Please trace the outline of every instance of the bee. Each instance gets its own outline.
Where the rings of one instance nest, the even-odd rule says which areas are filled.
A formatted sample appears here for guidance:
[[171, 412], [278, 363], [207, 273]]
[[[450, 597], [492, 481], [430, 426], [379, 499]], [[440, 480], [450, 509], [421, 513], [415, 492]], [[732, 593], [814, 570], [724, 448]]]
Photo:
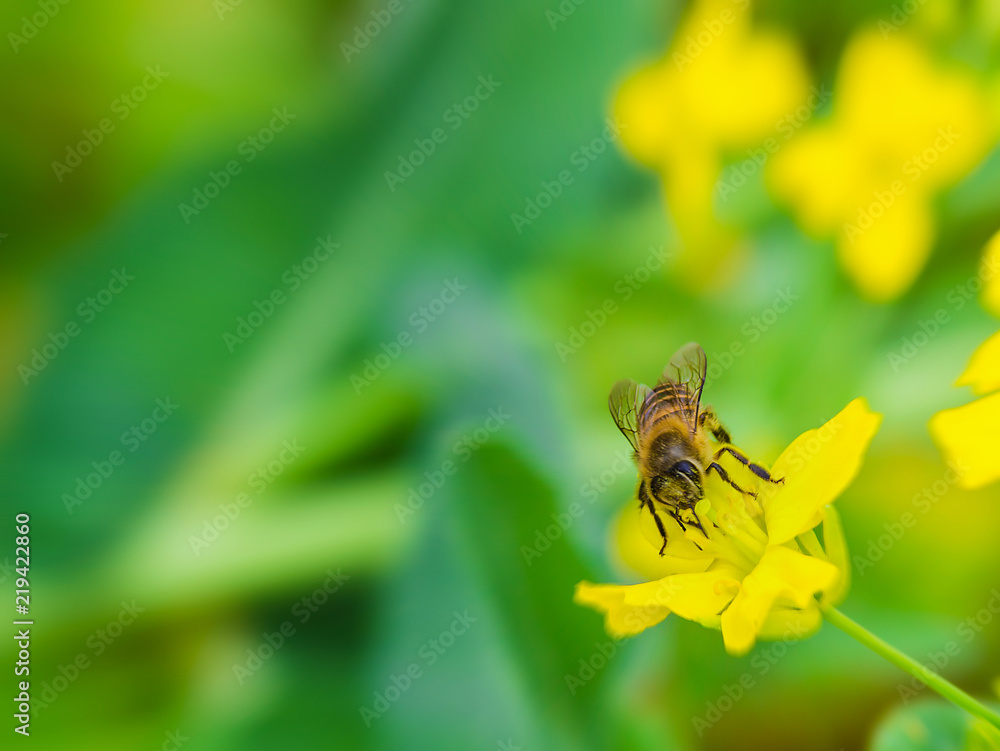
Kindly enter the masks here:
[[[755, 493], [740, 487], [717, 461], [727, 452], [765, 482], [780, 484], [784, 479], [776, 479], [762, 466], [753, 462], [732, 445], [732, 438], [711, 406], [700, 404], [707, 371], [707, 358], [701, 346], [693, 342], [683, 346], [673, 355], [654, 389], [626, 378], [616, 383], [609, 394], [609, 408], [616, 425], [632, 445], [639, 474], [638, 498], [641, 508], [648, 508], [663, 539], [660, 555], [664, 555], [668, 537], [659, 513], [668, 514], [686, 531], [684, 514], [689, 513], [688, 523], [705, 533], [694, 507], [704, 497], [703, 482], [708, 473], [713, 472], [739, 492], [754, 497]], [[718, 445], [714, 447], [710, 434]]]

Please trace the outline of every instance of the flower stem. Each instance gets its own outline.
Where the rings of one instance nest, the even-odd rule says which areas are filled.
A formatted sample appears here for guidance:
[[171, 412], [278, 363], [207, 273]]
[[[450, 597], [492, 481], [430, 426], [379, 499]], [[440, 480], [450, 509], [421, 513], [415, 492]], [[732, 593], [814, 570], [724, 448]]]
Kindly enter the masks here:
[[971, 696], [954, 685], [870, 632], [831, 606], [821, 604], [821, 609], [827, 621], [834, 625], [890, 662], [908, 672], [942, 696], [972, 714], [1000, 728], [1000, 716], [984, 706]]

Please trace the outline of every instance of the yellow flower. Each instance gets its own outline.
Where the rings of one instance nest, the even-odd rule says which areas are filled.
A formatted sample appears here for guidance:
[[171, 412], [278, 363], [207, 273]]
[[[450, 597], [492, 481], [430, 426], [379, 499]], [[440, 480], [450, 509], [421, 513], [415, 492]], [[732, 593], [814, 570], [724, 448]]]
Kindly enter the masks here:
[[671, 48], [663, 58], [639, 71], [623, 84], [615, 105], [616, 115], [624, 126], [622, 142], [637, 159], [660, 172], [667, 201], [685, 252], [681, 259], [698, 278], [711, 278], [735, 242], [735, 234], [718, 225], [713, 208], [713, 193], [721, 173], [723, 156], [756, 146], [773, 133], [780, 118], [795, 110], [807, 97], [807, 75], [799, 51], [784, 35], [752, 31], [750, 0], [700, 0], [693, 5], [677, 29]]
[[803, 229], [817, 237], [835, 236], [841, 264], [863, 293], [876, 302], [895, 299], [909, 287], [923, 268], [936, 234], [932, 203], [937, 192], [964, 177], [991, 149], [994, 131], [986, 97], [973, 80], [959, 70], [941, 70], [914, 40], [898, 32], [886, 39], [874, 29], [855, 36], [843, 54], [835, 88], [833, 117], [801, 133], [770, 160], [767, 177], [772, 191], [792, 206]]
[[[948, 462], [959, 469], [957, 484], [967, 489], [977, 489], [1000, 479], [1000, 436], [994, 427], [1000, 423], [1000, 330], [983, 342], [973, 354], [964, 372], [956, 381], [955, 386], [970, 386], [973, 393], [982, 397], [968, 404], [936, 413], [929, 421], [929, 430]], [[990, 239], [985, 250], [979, 277], [984, 283], [982, 294], [983, 305], [992, 313], [1000, 316], [1000, 275], [993, 272], [1000, 263], [1000, 231]]]
[[988, 243], [982, 258], [980, 276], [984, 283], [981, 298], [984, 308], [994, 316], [1000, 317], [1000, 273], [996, 273], [1000, 266], [1000, 232], [997, 232]]
[[995, 427], [1000, 424], [1000, 330], [981, 344], [972, 357], [965, 371], [956, 382], [956, 386], [969, 385], [975, 394], [985, 396], [968, 404], [939, 412], [932, 417], [929, 423], [930, 432], [948, 461], [962, 470], [958, 473], [958, 485], [968, 489], [979, 488], [1000, 479], [1000, 434]]
[[[818, 629], [821, 619], [817, 593], [833, 606], [843, 599], [849, 585], [850, 564], [839, 518], [831, 504], [854, 479], [882, 417], [870, 411], [862, 398], [854, 400], [824, 426], [800, 435], [778, 458], [771, 473], [785, 479], [781, 485], [757, 484], [758, 500], [739, 494], [713, 474], [705, 478], [705, 497], [697, 506], [705, 535], [689, 525], [686, 532], [664, 515], [669, 539], [662, 559], [656, 555], [662, 541], [651, 530], [645, 540], [634, 533], [638, 527], [653, 524], [650, 514], [634, 507], [626, 513], [619, 530], [619, 542], [629, 544], [622, 552], [628, 563], [659, 578], [645, 583], [629, 585], [578, 583], [574, 601], [604, 612], [606, 630], [614, 637], [632, 636], [665, 619], [671, 612], [709, 627], [721, 629], [725, 646], [731, 654], [745, 654], [759, 638], [803, 638]], [[814, 531], [822, 522], [824, 539], [822, 546]], [[749, 484], [754, 475], [744, 468], [741, 481]], [[731, 461], [730, 475], [740, 471], [742, 465]]]

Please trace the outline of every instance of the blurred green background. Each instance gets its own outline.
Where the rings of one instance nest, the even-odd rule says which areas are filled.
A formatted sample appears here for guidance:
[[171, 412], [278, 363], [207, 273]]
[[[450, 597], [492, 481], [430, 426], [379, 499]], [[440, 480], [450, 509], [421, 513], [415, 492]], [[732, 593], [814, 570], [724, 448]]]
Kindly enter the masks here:
[[[0, 203], [0, 470], [4, 519], [31, 514], [32, 692], [36, 705], [28, 741], [4, 729], [15, 744], [54, 749], [758, 749], [961, 748], [960, 734], [910, 717], [898, 690], [904, 675], [829, 627], [802, 644], [761, 644], [745, 659], [726, 656], [719, 634], [676, 618], [610, 650], [599, 615], [571, 604], [575, 582], [627, 580], [610, 540], [615, 517], [631, 501], [635, 475], [605, 405], [609, 386], [623, 376], [652, 382], [679, 344], [699, 340], [715, 365], [706, 392], [741, 447], [763, 461], [861, 395], [886, 417], [859, 478], [839, 503], [852, 552], [873, 564], [858, 567], [844, 611], [923, 662], [957, 638], [963, 648], [940, 670], [966, 690], [987, 698], [1000, 671], [1000, 621], [993, 617], [966, 643], [960, 624], [988, 606], [1000, 582], [1000, 492], [957, 490], [925, 427], [932, 413], [971, 400], [951, 385], [978, 344], [998, 327], [974, 296], [954, 297], [976, 276], [982, 249], [1000, 225], [1000, 156], [995, 149], [1000, 100], [1000, 13], [995, 2], [836, 3], [760, 2], [748, 11], [752, 28], [781, 34], [798, 48], [805, 81], [834, 91], [809, 119], [824, 122], [838, 113], [838, 64], [854, 36], [904, 13], [891, 38], [911, 38], [937, 65], [958, 66], [981, 94], [984, 148], [929, 200], [936, 227], [926, 267], [892, 301], [870, 302], [838, 261], [833, 237], [808, 234], [759, 172], [714, 214], [732, 242], [708, 263], [686, 239], [683, 210], [665, 203], [659, 175], [633, 158], [607, 124], [623, 81], [671, 48], [687, 8], [664, 0], [471, 4], [438, 2], [11, 2], [0, 9], [3, 199]], [[892, 357], [943, 308], [949, 320], [902, 363]], [[13, 523], [0, 550], [5, 603], [13, 599]], [[719, 147], [719, 170], [743, 163], [753, 143]], [[15, 649], [7, 639], [2, 667], [13, 697]], [[907, 510], [918, 523], [878, 547]], [[726, 95], [706, 87], [706, 103]]]

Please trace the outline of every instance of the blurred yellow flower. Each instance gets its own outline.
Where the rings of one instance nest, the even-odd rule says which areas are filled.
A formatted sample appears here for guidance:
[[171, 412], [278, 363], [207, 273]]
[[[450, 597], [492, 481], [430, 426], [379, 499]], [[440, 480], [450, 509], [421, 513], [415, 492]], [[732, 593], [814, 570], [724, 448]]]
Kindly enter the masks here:
[[774, 132], [776, 123], [806, 100], [808, 82], [805, 67], [796, 46], [784, 35], [752, 30], [750, 0], [698, 0], [681, 23], [665, 57], [637, 72], [622, 85], [614, 108], [624, 126], [623, 144], [636, 158], [660, 172], [667, 202], [685, 251], [679, 258], [697, 280], [708, 278], [735, 243], [736, 236], [716, 223], [712, 196], [721, 173], [724, 154], [754, 147]]
[[969, 385], [976, 395], [989, 394], [968, 404], [939, 412], [932, 417], [929, 423], [930, 432], [947, 460], [963, 468], [957, 481], [960, 486], [969, 489], [979, 488], [1000, 479], [1000, 433], [996, 430], [1000, 422], [1000, 336], [1000, 330], [981, 344], [972, 357], [965, 371], [956, 382], [957, 386]]
[[997, 232], [987, 244], [981, 265], [982, 270], [981, 274], [984, 284], [981, 296], [983, 307], [994, 316], [1000, 317], [1000, 273], [996, 273], [996, 269], [1000, 268], [1000, 232]]
[[874, 30], [860, 33], [849, 44], [842, 57], [834, 94], [834, 114], [830, 119], [801, 133], [770, 161], [768, 172], [769, 189], [792, 206], [802, 227], [815, 237], [835, 236], [841, 264], [865, 296], [877, 301], [887, 301], [902, 295], [923, 268], [936, 234], [932, 202], [938, 192], [962, 178], [983, 158], [994, 141], [988, 103], [978, 84], [963, 72], [938, 68], [919, 44], [901, 32], [885, 37]]
[[[656, 555], [662, 543], [649, 514], [635, 508], [627, 510], [618, 536], [624, 558], [641, 571], [659, 577], [646, 583], [627, 585], [578, 583], [574, 601], [604, 612], [606, 630], [614, 637], [632, 636], [665, 619], [671, 612], [709, 627], [721, 629], [726, 650], [737, 655], [748, 652], [759, 638], [803, 638], [818, 630], [822, 616], [816, 594], [833, 607], [844, 597], [848, 588], [850, 565], [839, 517], [831, 505], [857, 474], [882, 417], [870, 411], [863, 399], [855, 399], [823, 427], [803, 433], [777, 458], [772, 473], [785, 479], [783, 485], [756, 484], [758, 499], [743, 496], [713, 475], [705, 479], [706, 496], [697, 508], [706, 534], [690, 526], [683, 533], [675, 521], [664, 516], [669, 538], [663, 558]], [[748, 485], [757, 477], [735, 462], [730, 474], [743, 470]], [[823, 523], [823, 545], [818, 540], [814, 528]], [[634, 533], [639, 527], [649, 524], [647, 538]]]
[[[1000, 422], [1000, 330], [984, 341], [973, 354], [964, 372], [956, 381], [955, 386], [969, 386], [974, 394], [983, 397], [959, 407], [938, 412], [929, 420], [929, 430], [947, 461], [962, 468], [957, 481], [960, 486], [969, 489], [982, 487], [1000, 479], [1000, 435], [995, 428]], [[985, 250], [980, 277], [984, 282], [982, 297], [983, 305], [992, 313], [1000, 315], [1000, 276], [992, 272], [1000, 263], [1000, 231], [989, 242]]]

